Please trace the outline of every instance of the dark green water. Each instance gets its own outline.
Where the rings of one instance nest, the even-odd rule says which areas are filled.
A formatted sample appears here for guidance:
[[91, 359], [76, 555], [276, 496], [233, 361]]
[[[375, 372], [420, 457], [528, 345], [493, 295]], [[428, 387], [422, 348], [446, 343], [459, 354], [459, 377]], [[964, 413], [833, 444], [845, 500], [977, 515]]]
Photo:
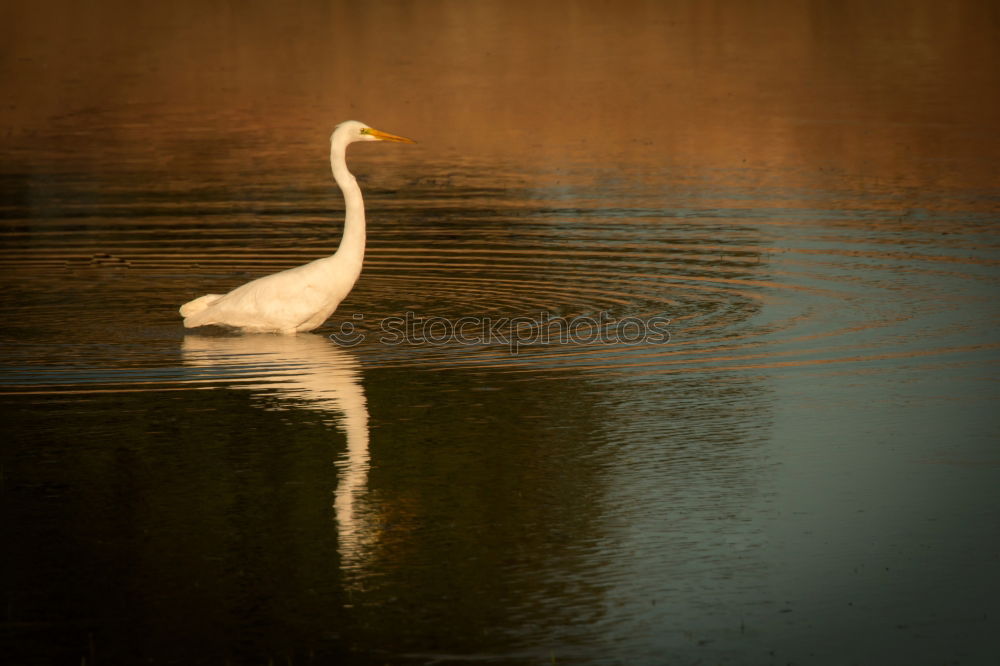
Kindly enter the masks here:
[[[3, 267], [0, 486], [5, 543], [2, 655], [11, 664], [890, 664], [996, 664], [1000, 530], [997, 396], [1000, 173], [997, 10], [986, 3], [778, 3], [627, 4], [384, 3], [125, 8], [109, 2], [88, 13], [10, 6], [0, 71], [10, 96], [0, 166], [0, 263]], [[343, 203], [326, 170], [326, 139], [334, 124], [351, 116], [420, 141], [417, 146], [362, 145], [348, 154], [366, 196], [370, 242], [362, 280], [323, 329], [295, 337], [184, 331], [176, 311], [181, 302], [328, 254], [338, 241]], [[604, 338], [585, 326], [561, 340], [558, 326], [590, 321], [603, 325]], [[465, 340], [443, 338], [463, 320]], [[630, 335], [652, 321], [659, 336]]]

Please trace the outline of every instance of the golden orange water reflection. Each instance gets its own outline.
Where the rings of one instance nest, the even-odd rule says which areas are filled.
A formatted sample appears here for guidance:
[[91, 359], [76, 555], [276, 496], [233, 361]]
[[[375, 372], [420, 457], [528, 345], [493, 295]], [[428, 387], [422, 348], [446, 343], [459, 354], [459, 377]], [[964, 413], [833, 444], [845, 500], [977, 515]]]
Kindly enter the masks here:
[[294, 5], [196, 3], [134, 6], [130, 3], [7, 3], [0, 31], [5, 47], [0, 73], [10, 100], [0, 111], [6, 142], [15, 148], [55, 139], [66, 158], [86, 163], [108, 146], [124, 142], [153, 162], [204, 159], [231, 150], [233, 134], [255, 143], [255, 155], [310, 164], [324, 152], [323, 138], [337, 121], [353, 117], [421, 139], [420, 160], [455, 161], [459, 155], [511, 164], [525, 172], [566, 169], [582, 161], [630, 168], [629, 178], [666, 165], [718, 169], [766, 168], [756, 176], [771, 183], [777, 178], [808, 183], [828, 171], [851, 174], [878, 190], [934, 186], [941, 189], [993, 187], [1000, 148], [1000, 40], [996, 40], [997, 8], [989, 3], [799, 2], [453, 2], [315, 2]]

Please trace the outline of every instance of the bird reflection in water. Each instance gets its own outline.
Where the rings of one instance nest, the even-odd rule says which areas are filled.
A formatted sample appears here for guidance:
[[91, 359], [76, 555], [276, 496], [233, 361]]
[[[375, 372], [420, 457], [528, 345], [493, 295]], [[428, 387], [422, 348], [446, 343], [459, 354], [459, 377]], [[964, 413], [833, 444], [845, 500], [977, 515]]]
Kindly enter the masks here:
[[187, 365], [235, 372], [241, 380], [235, 386], [253, 391], [266, 391], [267, 395], [279, 397], [278, 408], [309, 408], [334, 415], [332, 421], [346, 436], [347, 451], [334, 463], [338, 471], [338, 481], [334, 496], [333, 508], [338, 530], [338, 544], [343, 572], [352, 578], [361, 573], [376, 536], [374, 513], [366, 509], [365, 497], [369, 467], [369, 415], [361, 378], [361, 367], [356, 357], [324, 337], [306, 334], [295, 336], [252, 335], [219, 337], [185, 336], [182, 346], [183, 359]]

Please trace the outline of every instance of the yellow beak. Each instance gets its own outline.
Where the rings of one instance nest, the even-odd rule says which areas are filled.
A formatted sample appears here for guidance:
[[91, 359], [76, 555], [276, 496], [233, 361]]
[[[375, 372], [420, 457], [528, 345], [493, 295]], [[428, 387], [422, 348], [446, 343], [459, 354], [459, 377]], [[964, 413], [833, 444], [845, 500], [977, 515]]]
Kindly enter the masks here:
[[409, 143], [416, 143], [414, 140], [404, 137], [391, 134], [372, 128], [367, 128], [361, 131], [364, 133], [372, 136], [379, 140], [385, 141]]

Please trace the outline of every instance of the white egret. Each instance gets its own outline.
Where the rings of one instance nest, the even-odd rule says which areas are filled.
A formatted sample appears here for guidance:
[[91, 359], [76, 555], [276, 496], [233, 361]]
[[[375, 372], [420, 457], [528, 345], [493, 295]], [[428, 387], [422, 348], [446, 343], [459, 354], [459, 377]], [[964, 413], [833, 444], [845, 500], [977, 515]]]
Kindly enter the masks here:
[[410, 139], [382, 132], [357, 121], [347, 121], [337, 126], [331, 136], [330, 160], [334, 179], [342, 191], [345, 202], [345, 225], [340, 245], [333, 255], [251, 281], [225, 294], [208, 294], [186, 303], [179, 310], [186, 328], [216, 325], [248, 332], [261, 332], [291, 334], [313, 330], [323, 324], [352, 289], [360, 274], [364, 257], [366, 235], [364, 206], [361, 190], [346, 164], [346, 149], [349, 144], [360, 141], [385, 141], [415, 143]]

